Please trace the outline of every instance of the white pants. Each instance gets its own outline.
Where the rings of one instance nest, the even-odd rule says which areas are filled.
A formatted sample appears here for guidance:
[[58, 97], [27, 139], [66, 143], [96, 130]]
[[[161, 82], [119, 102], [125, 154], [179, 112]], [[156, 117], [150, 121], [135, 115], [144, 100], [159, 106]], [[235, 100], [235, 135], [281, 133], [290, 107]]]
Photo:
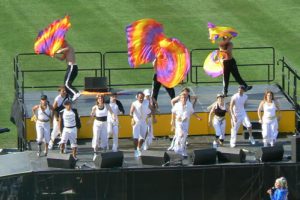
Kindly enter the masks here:
[[252, 127], [251, 123], [246, 113], [239, 115], [236, 116], [237, 120], [237, 122], [234, 121], [232, 117], [231, 124], [232, 122], [231, 134], [231, 138], [230, 143], [231, 145], [235, 145], [236, 143], [236, 139], [239, 128], [242, 123], [247, 129]]
[[[107, 125], [107, 122], [105, 121], [99, 121], [95, 119], [94, 121], [93, 128], [93, 133], [92, 146], [94, 149], [100, 146], [102, 149], [106, 149], [108, 145]], [[100, 145], [99, 144], [99, 140], [101, 140]]]
[[225, 118], [221, 119], [217, 117], [214, 117], [213, 122], [213, 128], [214, 126], [216, 136], [220, 137], [219, 138], [219, 139], [224, 140], [225, 138], [225, 132], [226, 122]]
[[119, 129], [118, 122], [116, 121], [112, 122], [108, 122], [107, 125], [108, 139], [111, 134], [113, 137], [113, 144], [112, 149], [113, 151], [117, 151], [118, 147], [118, 135]]
[[48, 144], [50, 140], [50, 122], [42, 122], [38, 120], [37, 119], [36, 126], [36, 130], [37, 136], [36, 140], [39, 144], [40, 143], [44, 142]]
[[54, 117], [53, 120], [53, 125], [51, 135], [51, 139], [54, 143], [54, 141], [57, 137], [58, 136], [60, 131], [59, 132], [58, 122], [56, 117]]
[[175, 124], [175, 140], [173, 150], [174, 148], [175, 153], [183, 155], [187, 154], [186, 153], [186, 140], [188, 133], [189, 125], [189, 121], [183, 122], [176, 121]]
[[278, 135], [278, 123], [277, 119], [274, 119], [274, 120], [266, 122], [265, 123], [263, 119], [262, 128], [262, 133], [263, 141], [264, 145], [271, 144], [272, 147], [274, 143], [275, 143]]
[[145, 137], [147, 130], [147, 125], [146, 121], [136, 121], [134, 125], [133, 126], [133, 138], [136, 139], [145, 139]]
[[149, 119], [148, 117], [147, 124], [147, 135], [145, 140], [145, 144], [146, 142], [148, 146], [152, 143], [154, 137], [153, 132], [153, 122], [151, 116]]
[[61, 138], [61, 142], [60, 140], [59, 144], [66, 144], [70, 139], [71, 147], [72, 148], [78, 147], [77, 146], [77, 129], [76, 127], [70, 128], [68, 128], [64, 127], [63, 130]]

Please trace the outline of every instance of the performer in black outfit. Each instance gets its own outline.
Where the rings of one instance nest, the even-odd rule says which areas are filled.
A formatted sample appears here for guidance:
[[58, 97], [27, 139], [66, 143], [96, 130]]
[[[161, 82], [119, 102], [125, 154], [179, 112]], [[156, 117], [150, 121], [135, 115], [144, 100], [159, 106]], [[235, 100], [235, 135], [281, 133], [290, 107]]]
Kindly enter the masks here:
[[[155, 73], [153, 77], [152, 88], [152, 96], [157, 102], [158, 95], [161, 85], [161, 83], [157, 80], [157, 76], [156, 69], [157, 60], [156, 59], [153, 63], [154, 69], [155, 69]], [[171, 99], [175, 98], [175, 92], [174, 88], [168, 88], [164, 86], [163, 87], [165, 88], [169, 95]]]
[[222, 40], [219, 44], [219, 47], [223, 62], [223, 92], [224, 96], [227, 96], [229, 83], [230, 77], [230, 73], [232, 74], [236, 81], [237, 83], [238, 81], [239, 85], [244, 85], [246, 90], [247, 91], [253, 88], [251, 87], [253, 86], [248, 86], [244, 80], [242, 78], [238, 70], [236, 62], [232, 55], [233, 44], [231, 41], [231, 37], [223, 37], [223, 42]]

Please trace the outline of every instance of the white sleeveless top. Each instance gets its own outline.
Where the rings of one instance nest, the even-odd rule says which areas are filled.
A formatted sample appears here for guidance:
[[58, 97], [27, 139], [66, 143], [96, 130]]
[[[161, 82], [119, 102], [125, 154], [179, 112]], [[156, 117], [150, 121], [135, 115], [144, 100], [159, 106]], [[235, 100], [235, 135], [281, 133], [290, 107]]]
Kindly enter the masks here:
[[274, 102], [273, 100], [271, 104], [268, 104], [266, 101], [263, 105], [263, 112], [264, 110], [263, 118], [263, 122], [270, 122], [275, 119], [276, 119], [276, 111], [277, 109]]
[[96, 110], [95, 115], [97, 117], [107, 117], [108, 114], [108, 110], [107, 109], [105, 104], [104, 107], [102, 110], [98, 108], [100, 107], [96, 106]]
[[37, 116], [38, 120], [45, 121], [50, 120], [51, 111], [50, 110], [48, 104], [46, 108], [44, 111], [43, 111], [40, 105], [37, 111]]

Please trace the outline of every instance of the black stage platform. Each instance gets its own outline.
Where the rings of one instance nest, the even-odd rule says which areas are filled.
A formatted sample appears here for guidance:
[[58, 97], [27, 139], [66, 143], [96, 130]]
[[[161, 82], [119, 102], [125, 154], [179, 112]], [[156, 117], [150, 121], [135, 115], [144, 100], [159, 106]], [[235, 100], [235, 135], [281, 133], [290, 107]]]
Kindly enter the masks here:
[[[284, 149], [283, 161], [263, 163], [256, 160], [255, 154], [262, 146], [261, 141], [257, 140], [257, 144], [253, 146], [239, 134], [236, 148], [244, 149], [246, 153], [246, 163], [227, 163], [207, 165], [193, 165], [191, 156], [194, 150], [210, 148], [214, 136], [193, 136], [189, 137], [188, 153], [189, 157], [178, 163], [167, 166], [157, 166], [143, 165], [141, 158], [134, 158], [132, 141], [128, 139], [120, 139], [120, 150], [124, 152], [124, 161], [122, 167], [107, 169], [101, 169], [95, 168], [90, 140], [79, 140], [78, 159], [75, 169], [48, 168], [46, 156], [36, 157], [36, 144], [32, 144], [34, 151], [8, 153], [0, 156], [0, 199], [112, 199], [121, 200], [134, 199], [138, 200], [169, 199], [195, 199], [199, 200], [216, 199], [232, 200], [237, 199], [267, 199], [265, 191], [271, 187], [276, 177], [285, 176], [289, 184], [289, 199], [300, 199], [300, 163], [293, 163], [289, 158], [291, 154], [291, 145], [290, 141], [291, 135], [285, 135], [277, 142], [283, 145]], [[159, 152], [165, 152], [170, 142], [169, 138], [157, 138], [149, 150]], [[57, 147], [49, 153], [58, 153]], [[226, 142], [224, 146], [228, 147], [230, 143]], [[68, 154], [72, 150], [68, 149]]]

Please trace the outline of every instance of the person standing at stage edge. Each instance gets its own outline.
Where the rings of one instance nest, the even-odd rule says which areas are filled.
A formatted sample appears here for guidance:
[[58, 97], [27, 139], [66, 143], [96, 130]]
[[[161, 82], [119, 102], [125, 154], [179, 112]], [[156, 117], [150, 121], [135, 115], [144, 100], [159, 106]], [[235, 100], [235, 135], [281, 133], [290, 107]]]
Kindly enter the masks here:
[[[72, 85], [73, 82], [77, 76], [78, 72], [78, 67], [76, 63], [75, 55], [75, 51], [73, 47], [65, 40], [62, 46], [56, 53], [55, 57], [60, 60], [65, 60], [67, 64], [67, 70], [64, 79], [64, 84], [66, 88], [67, 93], [71, 99], [72, 101], [76, 101], [80, 96], [80, 94], [78, 90], [73, 86]], [[62, 52], [62, 56], [58, 56], [58, 54], [61, 54]]]
[[243, 85], [245, 89], [245, 92], [253, 88], [251, 87], [253, 86], [248, 86], [245, 81], [244, 81], [240, 75], [235, 59], [234, 59], [232, 54], [233, 44], [231, 41], [232, 38], [230, 37], [223, 37], [223, 39], [219, 44], [219, 50], [222, 56], [223, 66], [223, 94], [226, 98], [227, 97], [228, 91], [229, 82], [230, 78], [230, 73], [232, 74], [236, 81], [237, 83], [238, 81], [239, 85]]
[[[152, 87], [152, 97], [157, 101], [159, 90], [160, 90], [161, 84], [157, 79], [157, 73], [156, 69], [157, 65], [157, 60], [156, 58], [153, 62], [153, 66], [155, 71], [153, 78]], [[175, 98], [175, 92], [174, 88], [168, 88], [164, 86], [163, 87], [165, 88], [171, 99]]]
[[236, 146], [236, 139], [239, 128], [242, 123], [247, 129], [249, 133], [249, 140], [253, 146], [254, 144], [255, 146], [255, 141], [252, 135], [252, 125], [247, 114], [245, 109], [245, 105], [248, 99], [248, 96], [244, 93], [246, 89], [244, 85], [240, 85], [242, 86], [239, 86], [238, 92], [231, 97], [230, 108], [232, 128], [231, 127], [231, 132], [230, 147], [232, 147], [232, 148]]

